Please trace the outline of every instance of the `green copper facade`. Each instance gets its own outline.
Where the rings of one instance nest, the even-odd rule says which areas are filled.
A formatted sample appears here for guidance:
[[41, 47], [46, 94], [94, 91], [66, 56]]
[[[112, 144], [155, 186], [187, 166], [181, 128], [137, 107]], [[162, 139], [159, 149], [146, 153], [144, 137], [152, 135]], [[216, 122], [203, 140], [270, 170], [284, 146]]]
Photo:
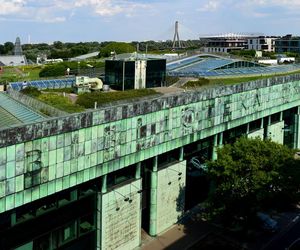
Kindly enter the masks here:
[[[0, 214], [48, 196], [103, 176], [101, 199], [97, 206], [102, 209], [97, 219], [98, 237], [102, 242], [97, 248], [111, 249], [115, 247], [107, 235], [115, 229], [110, 229], [110, 218], [105, 217], [109, 213], [111, 218], [117, 213], [115, 200], [131, 193], [129, 185], [117, 191], [123, 195], [115, 197], [116, 193], [106, 189], [106, 176], [116, 171], [152, 158], [175, 149], [181, 149], [178, 159], [182, 162], [183, 158], [182, 147], [189, 144], [209, 137], [214, 136], [213, 143], [215, 147], [223, 143], [223, 132], [239, 126], [244, 125], [299, 106], [300, 102], [300, 75], [280, 77], [241, 84], [187, 92], [141, 100], [135, 103], [126, 103], [89, 112], [49, 120], [37, 123], [0, 130]], [[165, 196], [184, 199], [181, 193], [184, 189], [185, 163], [169, 166], [175, 170], [159, 170], [154, 160], [151, 173], [151, 190], [149, 231], [151, 235], [155, 235], [164, 230], [178, 219], [181, 215], [183, 210], [174, 211], [174, 207], [170, 204], [163, 207]], [[283, 139], [284, 120], [264, 125], [269, 134], [270, 138], [282, 143]], [[167, 176], [176, 177], [177, 171], [182, 173], [182, 178], [176, 188], [172, 187], [166, 194], [157, 191], [166, 184], [166, 175], [165, 171], [169, 172]], [[299, 115], [295, 114], [295, 126], [293, 138], [295, 147], [299, 145]], [[126, 203], [124, 210], [129, 211], [131, 205], [135, 203], [135, 211], [140, 211], [139, 203], [141, 199], [137, 193], [132, 199], [132, 204]], [[134, 228], [140, 226], [140, 212], [131, 214]], [[137, 167], [135, 184], [139, 189], [142, 185], [139, 180], [141, 167]], [[130, 249], [140, 241], [137, 235], [131, 237]], [[251, 132], [249, 136], [264, 135], [264, 129], [260, 128], [259, 132]], [[160, 217], [165, 215], [165, 221], [158, 221]], [[119, 248], [121, 249], [128, 243], [124, 244]]]

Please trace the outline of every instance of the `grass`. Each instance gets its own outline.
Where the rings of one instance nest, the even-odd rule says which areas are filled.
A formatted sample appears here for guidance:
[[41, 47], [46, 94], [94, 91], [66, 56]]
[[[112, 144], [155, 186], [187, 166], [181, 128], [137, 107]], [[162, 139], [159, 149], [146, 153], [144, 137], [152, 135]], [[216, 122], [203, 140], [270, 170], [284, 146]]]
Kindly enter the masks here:
[[58, 93], [73, 93], [73, 89], [70, 87], [65, 87], [67, 88], [52, 89], [44, 89], [43, 92], [47, 92]]
[[109, 92], [102, 92], [84, 93], [79, 95], [77, 100], [76, 102], [77, 104], [86, 108], [93, 108], [96, 101], [98, 105], [99, 105], [108, 103], [116, 101], [136, 98], [154, 95], [159, 93], [152, 89], [140, 89], [138, 90], [129, 90], [125, 91]]
[[26, 66], [20, 66], [16, 67], [8, 66], [2, 68], [4, 69], [2, 74], [0, 74], [0, 83], [12, 82], [17, 81], [27, 81], [40, 79], [39, 74], [39, 73], [41, 70], [41, 66], [33, 66], [30, 65]]
[[68, 98], [54, 93], [49, 93], [45, 94], [41, 94], [38, 98], [39, 100], [48, 104], [49, 105], [66, 112], [71, 113], [75, 113], [84, 111], [85, 109], [81, 106], [77, 104], [73, 104]]

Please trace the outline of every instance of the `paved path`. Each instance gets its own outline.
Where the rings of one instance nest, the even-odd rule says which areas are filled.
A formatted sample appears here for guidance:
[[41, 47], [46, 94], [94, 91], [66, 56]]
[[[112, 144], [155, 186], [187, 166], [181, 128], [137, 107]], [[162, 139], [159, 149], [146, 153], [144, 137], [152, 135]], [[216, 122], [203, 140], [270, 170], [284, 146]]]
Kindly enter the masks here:
[[181, 250], [188, 249], [188, 247], [192, 245], [200, 239], [204, 237], [209, 233], [218, 230], [207, 223], [203, 221], [195, 220], [191, 218], [183, 224], [179, 224], [175, 225], [170, 229], [154, 238], [149, 237], [144, 240], [140, 249], [143, 250], [159, 250], [163, 249], [168, 250]]

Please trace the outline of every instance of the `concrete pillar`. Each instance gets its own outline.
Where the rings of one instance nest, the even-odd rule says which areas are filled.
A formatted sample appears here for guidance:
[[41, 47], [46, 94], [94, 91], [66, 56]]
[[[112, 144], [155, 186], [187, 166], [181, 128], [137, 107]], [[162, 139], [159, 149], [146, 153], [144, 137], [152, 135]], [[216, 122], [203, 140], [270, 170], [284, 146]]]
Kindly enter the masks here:
[[17, 222], [16, 217], [16, 213], [14, 210], [11, 214], [11, 226], [14, 226], [16, 223]]
[[218, 143], [219, 147], [221, 147], [223, 146], [223, 133], [222, 131], [219, 135], [219, 145]]
[[295, 114], [294, 121], [294, 130], [293, 147], [295, 149], [299, 149], [300, 147], [300, 130], [299, 132], [300, 126], [300, 110], [298, 106], [297, 108], [297, 114]]
[[141, 162], [139, 162], [138, 164], [137, 162], [135, 174], [135, 179], [140, 179], [141, 177]]
[[280, 114], [280, 121], [284, 120], [283, 119], [283, 111], [281, 111]]
[[106, 193], [107, 191], [107, 175], [103, 175], [105, 176], [102, 176], [102, 182], [101, 193]]
[[267, 140], [269, 138], [270, 140], [271, 136], [270, 126], [271, 124], [271, 116], [268, 116], [267, 125], [267, 127], [266, 132], [267, 132], [266, 136]]
[[217, 160], [217, 153], [218, 139], [218, 134], [216, 134], [215, 136], [214, 134], [213, 145], [212, 160]]
[[179, 161], [183, 161], [184, 157], [184, 149], [182, 146], [180, 149]]
[[152, 236], [156, 236], [157, 232], [157, 189], [158, 165], [158, 156], [155, 156], [153, 160], [153, 167], [151, 172], [150, 195], [150, 215], [149, 234]]
[[102, 233], [101, 229], [102, 223], [102, 218], [101, 214], [102, 208], [102, 193], [98, 193], [97, 196], [96, 213], [95, 211], [96, 223], [96, 250], [101, 250], [101, 243]]
[[102, 176], [102, 180], [101, 193], [100, 192], [97, 194], [96, 215], [96, 249], [99, 250], [101, 249], [102, 231], [101, 229], [102, 227], [102, 215], [101, 217], [102, 209], [102, 195], [105, 193], [107, 193], [107, 175], [103, 175], [105, 176]]

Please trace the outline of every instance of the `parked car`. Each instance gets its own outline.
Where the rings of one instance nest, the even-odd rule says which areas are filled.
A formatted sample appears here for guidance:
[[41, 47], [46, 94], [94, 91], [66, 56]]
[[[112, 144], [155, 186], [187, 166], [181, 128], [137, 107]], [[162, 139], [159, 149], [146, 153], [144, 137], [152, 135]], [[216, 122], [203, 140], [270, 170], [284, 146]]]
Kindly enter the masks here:
[[257, 214], [256, 214], [261, 223], [262, 228], [267, 231], [272, 233], [277, 232], [279, 228], [278, 223], [277, 221], [272, 218], [267, 214], [262, 212], [257, 212]]

